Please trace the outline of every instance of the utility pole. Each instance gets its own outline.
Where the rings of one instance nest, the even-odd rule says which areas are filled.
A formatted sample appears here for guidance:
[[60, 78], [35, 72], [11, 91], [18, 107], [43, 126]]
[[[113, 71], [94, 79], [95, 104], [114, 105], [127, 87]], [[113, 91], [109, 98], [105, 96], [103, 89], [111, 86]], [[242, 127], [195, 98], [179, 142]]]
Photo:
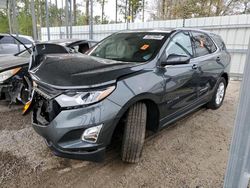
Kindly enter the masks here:
[[187, 16], [187, 11], [186, 13], [187, 8], [185, 4], [183, 14], [183, 27], [185, 27], [185, 24]]
[[119, 0], [116, 0], [115, 3], [116, 14], [115, 15], [115, 23], [117, 23], [117, 18], [118, 6], [118, 2], [117, 1]]
[[143, 13], [142, 11], [142, 22], [144, 22], [145, 16], [144, 18], [145, 14], [145, 0], [142, 0], [143, 11], [142, 9]]
[[[18, 26], [17, 18], [16, 11], [16, 0], [14, 0], [12, 1], [13, 5], [12, 3], [13, 16], [12, 14], [13, 18], [13, 21], [14, 29], [17, 39], [19, 36], [19, 34], [18, 29], [19, 31]], [[18, 52], [20, 52], [20, 46], [19, 41], [17, 47], [18, 45]]]
[[[56, 13], [58, 14], [59, 13], [58, 8], [58, 0], [55, 0]], [[57, 17], [56, 22], [56, 26], [59, 26], [59, 21]], [[60, 15], [59, 16], [60, 18]]]
[[[62, 22], [63, 18], [63, 10], [62, 12], [61, 10], [60, 18], [61, 22], [60, 23], [60, 39], [62, 39], [62, 37], [63, 33], [61, 29], [62, 29], [63, 25], [63, 20]], [[65, 1], [62, 0], [61, 2], [62, 11], [63, 9], [64, 5], [63, 2]]]
[[11, 16], [12, 12], [11, 11], [12, 2], [8, 1], [7, 3], [8, 17], [9, 27], [9, 31], [12, 35], [12, 26], [11, 21], [12, 23], [11, 19], [12, 21]]
[[66, 20], [65, 18], [66, 24], [66, 37], [68, 40], [69, 36], [69, 28], [68, 30], [69, 22], [69, 7], [68, 0], [65, 0], [65, 4], [66, 2], [65, 7], [65, 12]]
[[35, 11], [34, 0], [31, 0], [31, 12], [32, 18], [33, 32], [33, 37], [36, 42], [37, 40], [37, 27], [36, 20]]
[[93, 0], [90, 0], [90, 17], [89, 21], [90, 19], [89, 32], [89, 37], [92, 41], [93, 39]]
[[74, 9], [73, 16], [74, 14], [73, 19], [74, 20], [73, 23], [75, 27], [77, 23], [77, 17], [76, 19], [77, 13], [77, 11], [76, 0], [73, 0], [73, 11]]
[[86, 8], [85, 13], [86, 11], [86, 25], [89, 25], [90, 24], [89, 19], [90, 15], [89, 8], [89, 1], [91, 0], [85, 0], [86, 2], [85, 6]]
[[48, 42], [50, 39], [50, 34], [49, 21], [49, 17], [48, 6], [48, 2], [49, 1], [45, 0], [45, 5], [46, 19], [47, 34], [47, 36]]
[[125, 3], [125, 16], [126, 28], [128, 31], [128, 15], [127, 11], [128, 7], [128, 0], [126, 0]]
[[69, 6], [69, 11], [70, 15], [69, 13], [69, 18], [70, 32], [70, 38], [72, 38], [72, 5], [71, 0], [68, 0]]

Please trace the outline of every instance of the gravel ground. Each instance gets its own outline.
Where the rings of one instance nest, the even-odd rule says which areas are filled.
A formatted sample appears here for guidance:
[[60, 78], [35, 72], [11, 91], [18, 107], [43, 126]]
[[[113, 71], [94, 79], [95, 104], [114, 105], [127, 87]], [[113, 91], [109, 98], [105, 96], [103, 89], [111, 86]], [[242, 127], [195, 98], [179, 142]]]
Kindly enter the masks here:
[[238, 100], [240, 82], [232, 81], [231, 80], [223, 106], [217, 111], [209, 110], [202, 108], [168, 127], [146, 140], [142, 159], [139, 163], [134, 165], [121, 163], [118, 153], [115, 148], [108, 152], [104, 163], [96, 163], [59, 158], [52, 155], [50, 151], [46, 146], [42, 138], [35, 133], [30, 124], [30, 116], [21, 117], [20, 108], [15, 106], [10, 110], [0, 103], [0, 187], [106, 187], [108, 188], [127, 187], [194, 187], [198, 188], [205, 187], [222, 187], [228, 154], [229, 146]]

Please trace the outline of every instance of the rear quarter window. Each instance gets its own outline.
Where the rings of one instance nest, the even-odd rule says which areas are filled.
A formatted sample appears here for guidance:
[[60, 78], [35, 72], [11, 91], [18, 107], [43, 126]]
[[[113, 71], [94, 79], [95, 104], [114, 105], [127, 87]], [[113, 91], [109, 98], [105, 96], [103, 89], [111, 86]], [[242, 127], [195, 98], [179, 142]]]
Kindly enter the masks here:
[[216, 35], [212, 35], [212, 37], [215, 42], [220, 49], [225, 50], [226, 50], [226, 46], [224, 42], [220, 36]]

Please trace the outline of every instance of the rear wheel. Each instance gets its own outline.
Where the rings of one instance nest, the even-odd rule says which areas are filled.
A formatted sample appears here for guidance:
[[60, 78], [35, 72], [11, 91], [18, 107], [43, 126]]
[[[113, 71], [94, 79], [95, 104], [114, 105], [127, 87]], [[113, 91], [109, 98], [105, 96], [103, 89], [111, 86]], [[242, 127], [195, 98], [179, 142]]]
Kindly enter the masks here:
[[223, 103], [226, 91], [226, 81], [222, 76], [219, 80], [216, 88], [212, 98], [210, 102], [207, 105], [208, 108], [213, 109], [218, 109], [222, 104]]
[[145, 138], [146, 126], [147, 112], [147, 108], [145, 104], [140, 102], [135, 104], [130, 108], [128, 112], [124, 130], [123, 140], [122, 147], [121, 156], [123, 161], [126, 162], [131, 163], [135, 163], [139, 162], [141, 155]]

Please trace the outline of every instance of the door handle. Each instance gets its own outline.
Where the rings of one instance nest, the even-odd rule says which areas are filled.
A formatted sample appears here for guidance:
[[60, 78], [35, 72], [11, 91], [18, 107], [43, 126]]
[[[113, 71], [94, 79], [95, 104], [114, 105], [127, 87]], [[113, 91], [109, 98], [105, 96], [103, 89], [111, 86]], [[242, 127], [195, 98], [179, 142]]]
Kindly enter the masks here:
[[193, 64], [192, 67], [192, 69], [196, 70], [198, 68], [197, 64]]
[[217, 57], [216, 60], [216, 62], [220, 62], [220, 57]]

